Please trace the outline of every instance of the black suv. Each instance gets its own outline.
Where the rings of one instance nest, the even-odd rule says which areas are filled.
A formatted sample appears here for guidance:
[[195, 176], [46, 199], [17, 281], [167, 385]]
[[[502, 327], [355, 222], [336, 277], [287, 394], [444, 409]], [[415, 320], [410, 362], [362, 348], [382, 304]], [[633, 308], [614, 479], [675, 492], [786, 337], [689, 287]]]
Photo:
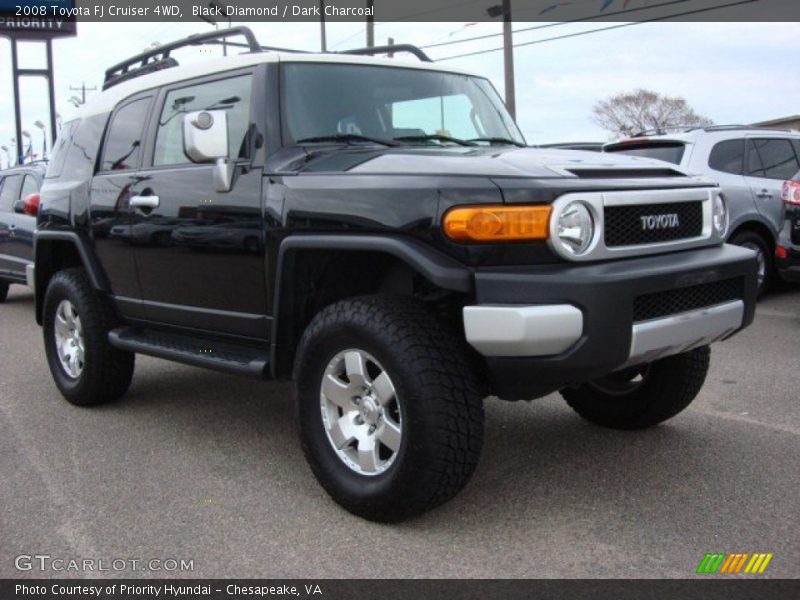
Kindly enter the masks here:
[[219, 41], [219, 33], [197, 36], [140, 55], [107, 70], [105, 88], [64, 128], [44, 185], [36, 243], [36, 311], [54, 381], [68, 402], [87, 407], [122, 397], [132, 380], [135, 353], [266, 379], [295, 381], [298, 429], [308, 461], [321, 484], [344, 508], [369, 519], [391, 521], [418, 514], [451, 498], [465, 485], [476, 466], [483, 440], [483, 398], [532, 399], [558, 390], [581, 416], [597, 424], [626, 430], [652, 426], [683, 411], [701, 389], [709, 364], [709, 344], [732, 335], [753, 321], [757, 264], [753, 252], [722, 244], [728, 224], [725, 203], [715, 186], [650, 159], [528, 147], [488, 79], [432, 65], [418, 48], [399, 46], [423, 59], [417, 63], [363, 56], [379, 48], [332, 54], [263, 52], [247, 28], [230, 31], [245, 38], [249, 54], [180, 67], [170, 53], [181, 46]]
[[34, 250], [34, 233], [39, 202], [39, 194], [46, 167], [40, 163], [33, 163], [29, 165], [20, 165], [0, 172], [0, 303], [5, 302], [10, 284], [33, 284], [29, 279], [33, 272]]

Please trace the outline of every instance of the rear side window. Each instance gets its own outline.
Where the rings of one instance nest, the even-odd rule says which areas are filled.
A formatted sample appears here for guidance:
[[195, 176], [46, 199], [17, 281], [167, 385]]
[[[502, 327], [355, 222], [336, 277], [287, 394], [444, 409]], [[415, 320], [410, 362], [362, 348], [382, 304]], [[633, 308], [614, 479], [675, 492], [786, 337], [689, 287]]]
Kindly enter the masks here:
[[19, 189], [21, 177], [20, 175], [10, 175], [5, 178], [2, 183], [2, 187], [0, 190], [0, 210], [5, 211], [11, 211], [15, 202], [19, 196]]
[[789, 139], [751, 139], [748, 143], [748, 159], [747, 172], [749, 176], [781, 180], [791, 179], [800, 169], [800, 163], [795, 153], [793, 145]]
[[141, 98], [121, 107], [112, 118], [104, 146], [100, 167], [100, 171], [109, 171], [133, 169], [138, 168], [140, 159], [144, 125], [146, 120], [150, 98]]
[[218, 81], [205, 83], [170, 91], [167, 95], [159, 120], [153, 160], [154, 166], [191, 164], [184, 151], [183, 140], [183, 117], [186, 113], [203, 110], [225, 110], [227, 115], [229, 139], [229, 158], [247, 158], [247, 136], [250, 120], [251, 75], [246, 75]]
[[23, 200], [30, 194], [39, 192], [39, 185], [35, 177], [28, 175], [24, 178], [21, 192], [19, 196]]
[[621, 144], [607, 148], [605, 152], [612, 152], [660, 160], [676, 164], [680, 164], [685, 151], [685, 144], [678, 142], [673, 143]]
[[46, 176], [56, 178], [61, 175], [72, 139], [74, 132], [80, 120], [76, 119], [68, 122], [63, 125], [57, 137]]
[[709, 167], [717, 171], [739, 175], [743, 174], [745, 147], [745, 140], [743, 139], [728, 140], [717, 143], [713, 148], [709, 157]]

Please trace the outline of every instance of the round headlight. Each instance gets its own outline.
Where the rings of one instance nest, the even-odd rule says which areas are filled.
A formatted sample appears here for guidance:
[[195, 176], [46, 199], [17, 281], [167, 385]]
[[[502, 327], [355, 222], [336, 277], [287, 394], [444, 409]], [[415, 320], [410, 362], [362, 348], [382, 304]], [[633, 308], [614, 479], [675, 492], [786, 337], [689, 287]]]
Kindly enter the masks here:
[[723, 195], [719, 193], [715, 195], [713, 202], [712, 217], [712, 221], [715, 233], [720, 237], [724, 237], [727, 232], [729, 218], [726, 204]]
[[594, 236], [594, 223], [590, 211], [584, 203], [576, 201], [565, 206], [558, 217], [557, 226], [557, 236], [559, 244], [568, 253], [575, 256], [583, 254], [589, 247]]

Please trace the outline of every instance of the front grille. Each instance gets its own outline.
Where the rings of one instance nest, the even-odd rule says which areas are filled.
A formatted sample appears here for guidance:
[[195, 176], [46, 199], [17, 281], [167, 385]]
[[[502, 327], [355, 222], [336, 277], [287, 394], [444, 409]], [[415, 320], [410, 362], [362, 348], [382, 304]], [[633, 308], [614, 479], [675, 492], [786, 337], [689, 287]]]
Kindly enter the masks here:
[[648, 294], [637, 297], [634, 302], [634, 322], [649, 320], [707, 307], [739, 299], [743, 297], [744, 279], [740, 277], [683, 288]]
[[[703, 229], [703, 216], [702, 201], [658, 204], [610, 206], [604, 208], [605, 224], [605, 243], [607, 247], [631, 246], [687, 239], [701, 236]], [[657, 217], [665, 217], [661, 223], [656, 223], [655, 227], [648, 228], [641, 217]]]

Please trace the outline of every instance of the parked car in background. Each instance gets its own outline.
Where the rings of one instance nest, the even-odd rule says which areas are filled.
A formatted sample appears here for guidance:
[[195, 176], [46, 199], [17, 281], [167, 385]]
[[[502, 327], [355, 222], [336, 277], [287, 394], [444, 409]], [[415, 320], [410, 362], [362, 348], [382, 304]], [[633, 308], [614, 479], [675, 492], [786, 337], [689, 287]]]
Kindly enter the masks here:
[[798, 172], [793, 179], [785, 182], [782, 195], [785, 211], [784, 224], [779, 236], [775, 257], [777, 269], [783, 280], [800, 283], [800, 172]]
[[602, 152], [604, 144], [603, 142], [575, 142], [571, 143], [556, 143], [539, 145], [536, 147], [543, 148], [567, 149], [574, 150], [580, 150], [598, 152]]
[[764, 292], [775, 272], [775, 252], [779, 233], [783, 223], [783, 203], [781, 199], [783, 184], [800, 170], [800, 132], [789, 130], [782, 131], [734, 125], [699, 128], [684, 128], [672, 132], [662, 131], [644, 132], [631, 138], [605, 145], [604, 151], [658, 159], [677, 165], [687, 173], [704, 175], [718, 182], [722, 188], [729, 208], [730, 220], [728, 242], [750, 248], [759, 255], [759, 292]]
[[38, 209], [39, 193], [44, 177], [45, 165], [37, 164], [23, 165], [0, 171], [0, 302], [5, 302], [10, 284], [27, 284], [28, 267], [33, 265], [33, 236], [36, 225], [36, 216]]

